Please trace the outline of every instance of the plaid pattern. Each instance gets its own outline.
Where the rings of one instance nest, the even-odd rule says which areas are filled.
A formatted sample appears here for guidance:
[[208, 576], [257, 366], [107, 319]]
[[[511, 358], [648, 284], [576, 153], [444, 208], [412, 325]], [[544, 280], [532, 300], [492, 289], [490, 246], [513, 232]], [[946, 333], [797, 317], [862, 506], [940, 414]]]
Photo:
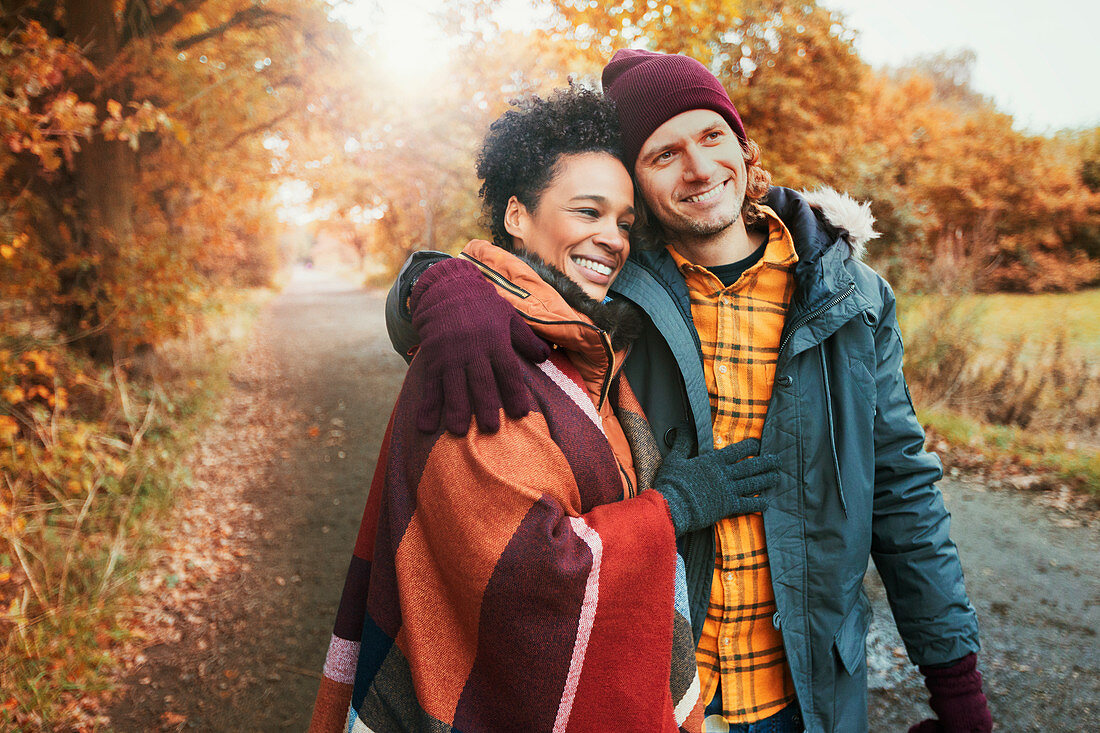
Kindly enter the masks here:
[[[797, 258], [791, 236], [776, 214], [764, 207], [769, 235], [763, 258], [727, 288], [705, 268], [690, 263], [669, 246], [669, 250], [688, 285], [694, 322], [700, 338], [712, 411], [714, 446], [720, 448], [748, 437], [760, 437], [773, 386], [781, 334], [794, 288], [793, 271]], [[711, 700], [720, 683], [724, 715], [729, 723], [750, 723], [769, 717], [796, 699], [780, 633], [772, 623], [776, 611], [761, 514], [728, 517], [715, 525], [717, 548], [710, 605], [696, 654], [704, 700]]]

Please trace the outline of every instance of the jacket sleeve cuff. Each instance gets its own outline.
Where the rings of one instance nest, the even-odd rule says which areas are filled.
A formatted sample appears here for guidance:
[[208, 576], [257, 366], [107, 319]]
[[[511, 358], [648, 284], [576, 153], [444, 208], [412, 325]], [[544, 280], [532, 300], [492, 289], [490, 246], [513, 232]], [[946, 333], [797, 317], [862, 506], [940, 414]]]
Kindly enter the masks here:
[[399, 274], [395, 287], [398, 298], [398, 306], [401, 317], [411, 320], [411, 315], [408, 306], [413, 290], [420, 277], [434, 264], [451, 259], [451, 256], [441, 252], [431, 251], [419, 251], [413, 253], [404, 264]]
[[415, 313], [420, 300], [429, 288], [437, 288], [442, 285], [453, 283], [476, 281], [480, 283], [486, 283], [475, 265], [467, 260], [456, 258], [449, 258], [431, 264], [416, 277], [415, 281], [410, 289], [410, 296], [408, 302], [410, 313]]

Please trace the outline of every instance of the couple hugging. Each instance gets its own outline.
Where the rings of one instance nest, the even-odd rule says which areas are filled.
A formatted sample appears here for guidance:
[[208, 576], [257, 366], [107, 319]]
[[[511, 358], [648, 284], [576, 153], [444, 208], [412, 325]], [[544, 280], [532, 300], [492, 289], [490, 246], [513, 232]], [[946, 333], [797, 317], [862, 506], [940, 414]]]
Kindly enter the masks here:
[[517, 105], [492, 124], [477, 163], [492, 241], [472, 240], [456, 258], [424, 251], [407, 262], [386, 305], [390, 336], [399, 352], [414, 355], [384, 440], [339, 608], [311, 725], [311, 731], [734, 731], [764, 733], [867, 731], [866, 638], [871, 609], [861, 586], [869, 558], [875, 562], [910, 657], [925, 676], [935, 717], [913, 725], [911, 732], [992, 730], [977, 664], [978, 632], [940, 492], [941, 463], [926, 451], [902, 372], [902, 346], [891, 287], [860, 260], [863, 242], [874, 235], [868, 208], [831, 191], [807, 195], [774, 186], [722, 83], [693, 58], [620, 49], [603, 70], [603, 95], [575, 87]]

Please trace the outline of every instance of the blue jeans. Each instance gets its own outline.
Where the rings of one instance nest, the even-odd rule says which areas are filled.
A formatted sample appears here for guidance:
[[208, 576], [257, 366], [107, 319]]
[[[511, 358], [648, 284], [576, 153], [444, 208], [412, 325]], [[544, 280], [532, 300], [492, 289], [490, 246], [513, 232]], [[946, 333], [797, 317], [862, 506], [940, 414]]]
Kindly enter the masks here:
[[[736, 724], [730, 724], [728, 730], [732, 733], [802, 733], [804, 730], [797, 702], [784, 708], [772, 716], [752, 723]], [[706, 708], [704, 716], [721, 715], [722, 703], [720, 688]]]

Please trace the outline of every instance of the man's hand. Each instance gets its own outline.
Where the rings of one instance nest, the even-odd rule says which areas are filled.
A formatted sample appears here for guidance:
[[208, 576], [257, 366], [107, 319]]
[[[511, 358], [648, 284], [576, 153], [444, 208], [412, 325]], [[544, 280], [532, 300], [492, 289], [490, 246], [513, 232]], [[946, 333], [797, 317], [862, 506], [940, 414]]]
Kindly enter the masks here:
[[725, 517], [762, 511], [767, 504], [767, 498], [759, 494], [775, 487], [778, 481], [778, 457], [773, 455], [759, 456], [760, 444], [759, 439], [747, 439], [718, 450], [702, 453], [693, 458], [689, 456], [691, 440], [685, 431], [681, 431], [655, 477], [654, 488], [664, 496], [669, 506], [676, 536], [709, 526]]
[[992, 719], [981, 684], [981, 676], [976, 667], [976, 654], [972, 653], [949, 666], [941, 668], [922, 666], [918, 669], [925, 675], [925, 684], [931, 694], [930, 706], [937, 716], [935, 720], [925, 720], [911, 727], [908, 733], [989, 733], [992, 729]]
[[473, 263], [458, 258], [432, 264], [417, 281], [409, 300], [413, 325], [420, 334], [421, 342], [416, 358], [423, 364], [427, 377], [427, 387], [416, 418], [418, 430], [433, 434], [442, 423], [448, 432], [465, 436], [469, 426], [471, 415], [475, 415], [481, 432], [493, 433], [500, 429], [499, 409], [514, 418], [522, 417], [533, 408], [533, 400], [521, 374], [525, 372], [521, 359], [538, 364], [550, 356], [549, 346], [535, 335], [516, 310], [501, 297]]

